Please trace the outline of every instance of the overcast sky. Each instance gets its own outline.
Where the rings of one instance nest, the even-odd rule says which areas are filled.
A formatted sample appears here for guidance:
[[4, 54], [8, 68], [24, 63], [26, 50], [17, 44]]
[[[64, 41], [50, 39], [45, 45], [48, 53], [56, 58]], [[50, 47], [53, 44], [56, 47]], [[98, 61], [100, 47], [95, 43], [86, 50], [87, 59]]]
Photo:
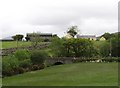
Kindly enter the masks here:
[[24, 34], [34, 32], [51, 33], [55, 33], [59, 35], [60, 36], [64, 36], [66, 31], [68, 28], [69, 27], [73, 25], [77, 25], [79, 30], [80, 30], [80, 34], [86, 34], [99, 36], [105, 32], [110, 32], [110, 33], [118, 31], [118, 1], [120, 0], [0, 0], [0, 29], [1, 31], [0, 38], [2, 38], [10, 36], [17, 34]]

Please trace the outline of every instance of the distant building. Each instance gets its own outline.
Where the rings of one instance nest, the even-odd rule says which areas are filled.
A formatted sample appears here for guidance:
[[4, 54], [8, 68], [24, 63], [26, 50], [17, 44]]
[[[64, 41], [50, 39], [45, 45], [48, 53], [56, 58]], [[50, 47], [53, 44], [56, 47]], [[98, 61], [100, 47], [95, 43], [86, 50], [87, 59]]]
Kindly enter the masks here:
[[69, 34], [68, 34], [64, 36], [65, 39], [69, 39], [74, 37]]
[[31, 41], [32, 38], [38, 37], [42, 39], [44, 40], [42, 41], [50, 41], [52, 37], [57, 36], [55, 33], [54, 35], [51, 33], [28, 33], [27, 32], [26, 37], [29, 37]]
[[2, 39], [0, 39], [0, 41], [14, 41], [14, 39], [10, 36]]
[[96, 42], [96, 36], [94, 35], [77, 35], [77, 38], [87, 39], [91, 40], [95, 40]]
[[103, 37], [101, 37], [97, 40], [101, 41], [105, 41], [106, 39]]

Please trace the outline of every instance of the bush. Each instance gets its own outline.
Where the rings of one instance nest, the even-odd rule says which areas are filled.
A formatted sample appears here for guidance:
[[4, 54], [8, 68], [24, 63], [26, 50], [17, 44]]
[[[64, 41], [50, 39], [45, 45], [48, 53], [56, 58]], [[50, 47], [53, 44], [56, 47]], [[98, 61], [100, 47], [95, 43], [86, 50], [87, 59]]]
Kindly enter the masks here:
[[19, 66], [23, 68], [29, 68], [31, 65], [32, 64], [30, 59], [25, 59], [27, 60], [20, 61], [20, 62]]
[[26, 50], [17, 50], [14, 55], [15, 55], [15, 56], [19, 61], [19, 68], [20, 66], [19, 70], [21, 73], [27, 71], [29, 71], [31, 66], [30, 53]]
[[31, 69], [32, 70], [38, 70], [46, 68], [45, 67], [45, 65], [43, 64], [39, 65], [33, 65]]
[[2, 70], [3, 74], [2, 72], [3, 76], [8, 76], [13, 75], [18, 73], [20, 73], [14, 70], [18, 68], [19, 68], [19, 63], [18, 59], [13, 56], [5, 56], [7, 57], [3, 57], [2, 63], [3, 69]]
[[73, 63], [82, 62], [120, 62], [120, 58], [114, 57], [107, 57], [101, 58], [103, 57], [99, 58], [101, 57], [97, 58], [93, 57], [92, 58], [80, 57], [81, 58], [73, 59]]
[[39, 50], [34, 50], [36, 51], [32, 51], [31, 54], [31, 60], [33, 64], [44, 64], [45, 59], [47, 59], [48, 55], [45, 51], [41, 50], [43, 51]]
[[20, 61], [27, 59], [30, 59], [30, 53], [26, 50], [17, 50], [14, 54], [16, 58]]

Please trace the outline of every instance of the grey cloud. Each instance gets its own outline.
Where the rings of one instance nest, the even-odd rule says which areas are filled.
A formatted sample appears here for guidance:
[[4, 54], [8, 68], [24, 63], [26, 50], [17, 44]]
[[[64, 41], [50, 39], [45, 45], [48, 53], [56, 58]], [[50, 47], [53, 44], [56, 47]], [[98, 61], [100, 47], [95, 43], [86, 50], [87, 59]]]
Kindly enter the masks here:
[[[9, 1], [9, 5], [8, 3], [6, 8], [6, 1], [2, 1], [5, 3], [1, 4], [0, 5], [0, 9], [1, 13], [0, 20], [0, 30], [3, 30], [3, 37], [17, 33], [22, 33], [24, 34], [28, 32], [38, 31], [43, 32], [49, 32], [56, 33], [60, 36], [63, 36], [68, 27], [72, 25], [78, 25], [78, 26], [82, 33], [90, 34], [94, 34], [98, 35], [104, 32], [108, 31], [112, 32], [117, 30], [117, 4], [118, 0], [63, 0], [65, 1], [57, 0], [30, 0], [22, 1], [8, 0]], [[4, 8], [4, 10], [2, 9], [1, 8]]]

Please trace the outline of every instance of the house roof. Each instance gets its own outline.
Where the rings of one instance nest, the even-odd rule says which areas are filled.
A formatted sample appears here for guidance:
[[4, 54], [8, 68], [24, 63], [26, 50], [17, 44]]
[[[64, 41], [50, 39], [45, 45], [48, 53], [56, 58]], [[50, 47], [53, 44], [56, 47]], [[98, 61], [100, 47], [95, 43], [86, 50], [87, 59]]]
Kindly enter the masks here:
[[35, 34], [43, 36], [50, 35], [52, 35], [52, 33], [27, 33], [27, 35], [31, 35]]
[[14, 39], [10, 36], [6, 37], [2, 39], [0, 39], [1, 40], [12, 40]]
[[77, 35], [77, 38], [96, 38], [96, 36], [94, 35]]

